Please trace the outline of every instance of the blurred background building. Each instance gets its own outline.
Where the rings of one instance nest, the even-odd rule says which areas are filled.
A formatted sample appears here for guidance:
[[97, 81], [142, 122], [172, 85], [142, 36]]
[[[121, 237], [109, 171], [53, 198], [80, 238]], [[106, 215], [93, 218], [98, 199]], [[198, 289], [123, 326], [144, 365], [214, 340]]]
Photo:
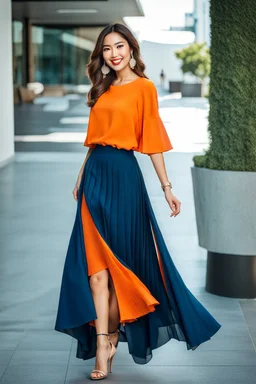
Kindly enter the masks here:
[[21, 102], [33, 102], [35, 95], [41, 94], [44, 89], [44, 96], [61, 96], [67, 93], [85, 93], [89, 86], [89, 81], [85, 73], [85, 68], [100, 30], [109, 23], [120, 22], [130, 27], [140, 42], [142, 55], [147, 67], [146, 73], [156, 84], [160, 84], [160, 71], [164, 70], [166, 81], [166, 89], [168, 89], [168, 81], [181, 81], [183, 76], [180, 67], [180, 63], [173, 53], [195, 41], [203, 41], [210, 42], [209, 21], [209, 0], [159, 0], [156, 7], [156, 0], [114, 0], [92, 1], [88, 0], [76, 1], [48, 1], [36, 0], [32, 1], [10, 0], [2, 0], [0, 4], [0, 48], [2, 53], [1, 72], [0, 109], [0, 166], [9, 161], [14, 155], [14, 130], [13, 105]]
[[[132, 0], [123, 2], [114, 0], [102, 1], [66, 1], [62, 2], [54, 1], [24, 1], [14, 0], [12, 4], [13, 75], [14, 84], [20, 85], [32, 82], [40, 82], [44, 84], [89, 84], [84, 69], [100, 30], [107, 24], [113, 22], [127, 23], [141, 41], [142, 53], [148, 66], [149, 76], [158, 81], [158, 73], [161, 66], [160, 60], [167, 66], [173, 80], [181, 78], [178, 61], [174, 57], [174, 51], [193, 41], [210, 43], [209, 18], [209, 0], [181, 0], [180, 12], [176, 11], [173, 19], [173, 0], [164, 0], [156, 15], [155, 1], [138, 1]], [[185, 13], [186, 8], [192, 11]], [[157, 63], [152, 63], [154, 58]], [[179, 19], [176, 14], [180, 14]], [[152, 55], [153, 51], [157, 55]]]

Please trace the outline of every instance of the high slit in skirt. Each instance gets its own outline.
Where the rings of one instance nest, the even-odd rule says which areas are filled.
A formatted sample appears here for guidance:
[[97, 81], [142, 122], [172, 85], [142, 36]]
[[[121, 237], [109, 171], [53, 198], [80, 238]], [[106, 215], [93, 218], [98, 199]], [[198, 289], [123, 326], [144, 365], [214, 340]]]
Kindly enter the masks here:
[[202, 343], [208, 340], [222, 327], [217, 321], [195, 297], [186, 286], [172, 260], [154, 214], [140, 167], [132, 150], [119, 149], [109, 145], [96, 145], [86, 162], [78, 194], [77, 211], [64, 265], [55, 330], [69, 335], [77, 340], [77, 348], [76, 357], [86, 360], [96, 356], [96, 333], [94, 322], [97, 316], [89, 283], [90, 276], [107, 268], [112, 279], [118, 303], [120, 318], [120, 341], [128, 342], [128, 350], [136, 364], [147, 364], [152, 357], [152, 351], [172, 339], [185, 342], [188, 350], [194, 350]]

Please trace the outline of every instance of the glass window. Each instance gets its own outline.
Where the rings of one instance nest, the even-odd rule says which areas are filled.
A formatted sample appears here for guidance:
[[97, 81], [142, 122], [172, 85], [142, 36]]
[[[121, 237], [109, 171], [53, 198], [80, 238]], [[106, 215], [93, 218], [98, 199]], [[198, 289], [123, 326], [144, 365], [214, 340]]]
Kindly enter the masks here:
[[22, 22], [17, 21], [13, 21], [12, 24], [13, 46], [13, 83], [16, 85], [22, 85], [23, 81], [23, 26]]
[[32, 50], [34, 58], [33, 63], [33, 81], [40, 82], [44, 84], [61, 84], [61, 31], [58, 29], [53, 29], [41, 27], [32, 27]]
[[89, 83], [87, 76], [85, 74], [85, 67], [88, 62], [90, 54], [94, 47], [94, 43], [85, 38], [83, 28], [64, 29], [56, 28], [33, 26], [32, 29], [32, 37], [33, 57], [34, 55], [32, 74], [33, 72], [33, 77], [32, 81], [37, 81], [46, 84], [72, 84], [76, 85]]

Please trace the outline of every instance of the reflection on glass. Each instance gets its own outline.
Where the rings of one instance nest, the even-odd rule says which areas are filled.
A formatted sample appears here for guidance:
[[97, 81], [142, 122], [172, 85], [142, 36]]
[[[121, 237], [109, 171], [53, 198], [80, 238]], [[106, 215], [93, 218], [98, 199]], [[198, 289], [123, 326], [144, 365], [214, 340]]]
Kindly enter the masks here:
[[13, 21], [12, 24], [13, 46], [13, 83], [16, 85], [22, 85], [23, 79], [22, 75], [23, 73], [23, 26], [22, 22], [17, 21]]
[[32, 31], [33, 65], [33, 77], [32, 81], [37, 81], [46, 84], [72, 84], [76, 85], [89, 83], [87, 76], [85, 74], [85, 67], [88, 62], [90, 54], [94, 47], [94, 43], [93, 43], [84, 37], [85, 33], [84, 28], [62, 29], [58, 28], [33, 26]]

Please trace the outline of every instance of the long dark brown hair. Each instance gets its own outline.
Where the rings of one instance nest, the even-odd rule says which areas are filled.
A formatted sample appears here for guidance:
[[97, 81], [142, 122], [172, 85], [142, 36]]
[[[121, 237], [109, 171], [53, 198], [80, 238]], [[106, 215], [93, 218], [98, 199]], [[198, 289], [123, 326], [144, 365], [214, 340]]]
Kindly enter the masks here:
[[99, 35], [94, 49], [90, 56], [90, 60], [87, 66], [87, 73], [90, 80], [92, 84], [92, 87], [88, 93], [87, 104], [88, 106], [92, 107], [103, 93], [107, 91], [112, 83], [116, 78], [116, 72], [110, 68], [110, 71], [104, 79], [100, 68], [104, 65], [103, 53], [103, 45], [104, 39], [110, 32], [115, 32], [121, 35], [128, 43], [133, 52], [133, 56], [136, 61], [136, 64], [133, 70], [138, 76], [147, 78], [148, 77], [144, 74], [145, 66], [140, 56], [140, 48], [138, 43], [136, 39], [133, 35], [131, 31], [125, 26], [119, 23], [110, 24], [103, 29]]

